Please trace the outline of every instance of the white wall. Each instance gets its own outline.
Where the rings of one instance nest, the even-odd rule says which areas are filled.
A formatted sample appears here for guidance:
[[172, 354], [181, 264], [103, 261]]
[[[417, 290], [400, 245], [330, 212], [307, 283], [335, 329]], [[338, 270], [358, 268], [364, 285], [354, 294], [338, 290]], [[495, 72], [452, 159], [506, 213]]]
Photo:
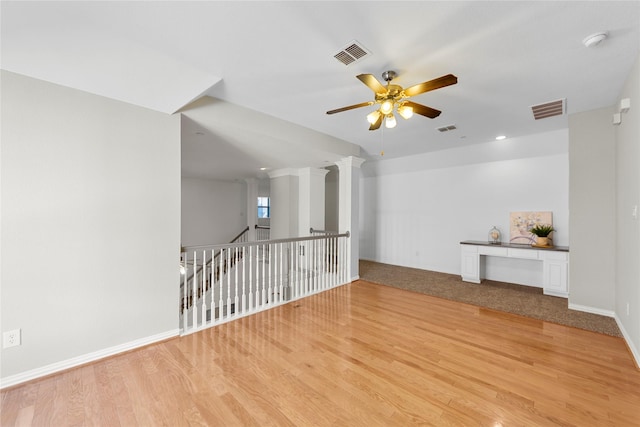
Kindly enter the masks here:
[[[637, 362], [640, 366], [640, 219], [632, 215], [635, 206], [640, 206], [640, 57], [639, 55], [619, 98], [631, 98], [631, 109], [622, 116], [622, 123], [615, 128], [617, 153], [616, 160], [617, 229], [616, 268], [616, 292], [615, 311], [630, 347], [634, 353]], [[630, 308], [627, 315], [627, 304]]]
[[[570, 190], [571, 256], [569, 270], [570, 281], [580, 286], [573, 286], [568, 303], [582, 309], [601, 310], [613, 313], [615, 298], [615, 223], [616, 198], [615, 193], [616, 168], [615, 163], [615, 139], [611, 107], [570, 115], [569, 120], [570, 160]], [[599, 230], [594, 234], [594, 226]]]
[[189, 246], [227, 243], [247, 226], [246, 213], [246, 184], [241, 182], [231, 182], [205, 179], [189, 178], [182, 177], [181, 189], [182, 209], [181, 221], [182, 225], [181, 234], [181, 240], [182, 246]]
[[22, 346], [1, 350], [1, 377], [5, 380], [56, 364], [113, 349], [178, 334], [177, 285], [179, 278], [177, 263], [180, 240], [180, 125], [179, 118], [18, 75], [2, 71], [2, 136], [1, 311], [2, 331], [22, 328]]
[[[556, 245], [568, 245], [568, 138], [566, 130], [436, 152], [412, 157], [364, 164], [361, 197], [360, 222], [360, 258], [387, 263], [456, 274], [460, 274], [460, 255], [459, 242], [465, 240], [487, 240], [488, 231], [495, 225], [503, 232], [503, 241], [508, 240], [509, 213], [513, 211], [552, 211]], [[508, 280], [516, 283], [542, 285], [541, 262], [505, 260], [494, 257], [487, 259], [487, 277], [496, 280]]]

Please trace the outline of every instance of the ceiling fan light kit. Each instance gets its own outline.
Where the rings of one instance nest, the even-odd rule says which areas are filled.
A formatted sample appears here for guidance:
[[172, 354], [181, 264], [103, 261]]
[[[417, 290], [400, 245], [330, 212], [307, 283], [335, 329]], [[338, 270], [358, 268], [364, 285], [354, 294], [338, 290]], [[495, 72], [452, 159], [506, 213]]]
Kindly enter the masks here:
[[405, 119], [410, 119], [413, 115], [413, 108], [409, 106], [408, 106], [404, 103], [403, 103], [397, 108], [397, 112]]
[[457, 83], [457, 77], [450, 74], [403, 89], [403, 87], [389, 83], [397, 76], [396, 72], [390, 70], [382, 73], [382, 77], [386, 82], [386, 86], [381, 83], [371, 74], [362, 74], [355, 76], [375, 93], [374, 100], [327, 111], [329, 115], [366, 106], [378, 105], [378, 109], [367, 115], [367, 120], [370, 125], [369, 130], [376, 130], [380, 128], [384, 119], [385, 127], [392, 128], [396, 126], [397, 122], [393, 113], [394, 109], [404, 119], [410, 119], [415, 113], [432, 119], [440, 115], [441, 111], [407, 100], [410, 97]]
[[393, 110], [394, 106], [394, 103], [390, 100], [386, 100], [381, 104], [380, 108], [380, 112], [385, 115], [386, 115], [390, 114]]
[[371, 124], [377, 123], [376, 122], [381, 115], [380, 111], [378, 110], [376, 110], [367, 115], [367, 121]]
[[385, 121], [385, 127], [390, 129], [395, 127], [397, 123], [395, 118], [393, 114], [391, 113], [387, 115]]

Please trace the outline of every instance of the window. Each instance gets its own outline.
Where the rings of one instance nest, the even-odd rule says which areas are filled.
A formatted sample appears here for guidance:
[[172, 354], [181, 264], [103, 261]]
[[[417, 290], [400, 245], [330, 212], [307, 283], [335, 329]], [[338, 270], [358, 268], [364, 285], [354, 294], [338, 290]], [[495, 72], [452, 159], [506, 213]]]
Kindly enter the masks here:
[[258, 197], [257, 200], [257, 214], [258, 218], [270, 218], [270, 198], [268, 197]]

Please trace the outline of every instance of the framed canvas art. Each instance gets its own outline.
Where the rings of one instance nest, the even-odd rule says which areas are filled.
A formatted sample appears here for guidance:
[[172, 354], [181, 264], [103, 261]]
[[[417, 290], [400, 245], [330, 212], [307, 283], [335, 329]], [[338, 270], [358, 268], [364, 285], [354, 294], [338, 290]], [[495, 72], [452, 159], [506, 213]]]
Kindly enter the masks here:
[[534, 244], [536, 241], [536, 236], [529, 231], [535, 224], [545, 224], [552, 225], [552, 212], [548, 211], [532, 211], [530, 212], [510, 212], [510, 243], [525, 244]]

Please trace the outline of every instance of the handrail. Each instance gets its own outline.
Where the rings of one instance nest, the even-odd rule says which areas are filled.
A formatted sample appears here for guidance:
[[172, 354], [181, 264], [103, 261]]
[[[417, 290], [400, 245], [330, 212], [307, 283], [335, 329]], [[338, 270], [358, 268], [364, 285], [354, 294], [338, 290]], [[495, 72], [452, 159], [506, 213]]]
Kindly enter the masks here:
[[243, 235], [248, 231], [249, 231], [250, 227], [248, 226], [244, 229], [236, 236], [230, 241], [230, 243], [234, 243], [236, 241]]
[[[229, 245], [235, 244], [238, 239], [243, 236], [246, 232], [250, 230], [250, 226], [246, 226], [241, 232], [230, 241]], [[206, 265], [210, 266], [213, 261], [220, 256], [221, 251], [218, 251], [213, 258], [208, 261]], [[192, 272], [190, 276], [187, 277], [187, 282], [191, 280], [194, 276], [194, 275], [199, 273], [203, 269], [200, 267], [196, 272]], [[195, 248], [193, 247], [181, 247], [181, 253], [188, 252], [189, 248]], [[181, 286], [183, 285], [183, 281], [181, 279]], [[186, 260], [185, 263], [186, 264]]]
[[[271, 240], [258, 241], [235, 243], [212, 245], [202, 245], [185, 247], [183, 252], [187, 252], [195, 250], [210, 249], [219, 249], [240, 248], [250, 246], [272, 244], [294, 242], [313, 240], [321, 240], [326, 238], [326, 236], [305, 236], [307, 237], [290, 238], [286, 238]], [[331, 237], [350, 237], [350, 232], [348, 231], [341, 234], [332, 234]]]
[[270, 226], [263, 226], [256, 224], [255, 225], [254, 229], [270, 229]]
[[317, 230], [311, 227], [310, 230], [310, 234], [316, 233], [329, 234], [338, 234], [338, 231], [322, 230]]

